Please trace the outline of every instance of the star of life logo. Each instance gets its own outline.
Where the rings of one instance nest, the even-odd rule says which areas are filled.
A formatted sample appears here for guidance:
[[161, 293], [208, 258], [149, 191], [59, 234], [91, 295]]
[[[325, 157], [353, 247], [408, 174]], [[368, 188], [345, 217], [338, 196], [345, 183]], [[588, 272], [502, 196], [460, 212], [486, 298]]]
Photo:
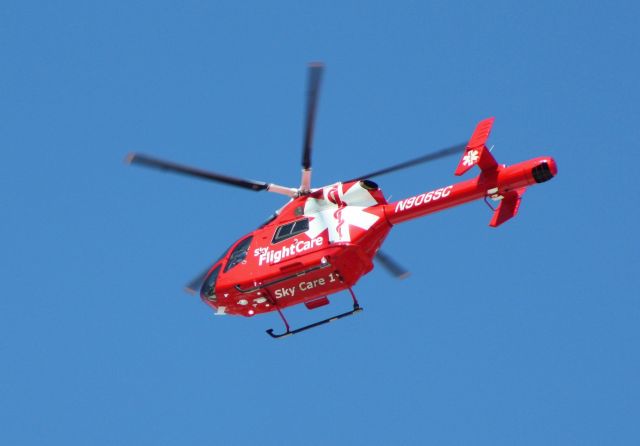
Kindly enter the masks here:
[[328, 237], [330, 242], [347, 242], [351, 241], [350, 227], [355, 227], [367, 230], [380, 218], [376, 215], [366, 212], [366, 208], [379, 204], [369, 192], [357, 184], [345, 192], [341, 183], [323, 188], [323, 197], [319, 199], [313, 198], [308, 198], [305, 204], [304, 215], [310, 218], [309, 227], [307, 234], [310, 238], [315, 238], [325, 230], [328, 230]]
[[474, 149], [467, 152], [467, 153], [463, 158], [463, 165], [466, 166], [471, 166], [475, 164], [479, 159], [479, 151]]

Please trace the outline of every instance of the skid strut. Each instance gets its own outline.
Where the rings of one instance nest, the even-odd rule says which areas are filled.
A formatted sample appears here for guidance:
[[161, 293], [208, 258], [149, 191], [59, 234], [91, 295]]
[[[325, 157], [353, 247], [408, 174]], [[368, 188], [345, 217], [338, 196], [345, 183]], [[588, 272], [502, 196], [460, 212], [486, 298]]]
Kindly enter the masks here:
[[363, 310], [360, 306], [351, 288], [348, 288], [353, 301], [353, 310], [343, 313], [337, 315], [299, 328], [291, 330], [288, 322], [284, 315], [278, 306], [276, 306], [277, 311], [284, 323], [286, 328], [286, 332], [279, 334], [275, 334], [273, 329], [266, 330], [266, 333], [275, 339], [285, 337], [299, 333], [343, 318], [349, 316], [353, 315]]

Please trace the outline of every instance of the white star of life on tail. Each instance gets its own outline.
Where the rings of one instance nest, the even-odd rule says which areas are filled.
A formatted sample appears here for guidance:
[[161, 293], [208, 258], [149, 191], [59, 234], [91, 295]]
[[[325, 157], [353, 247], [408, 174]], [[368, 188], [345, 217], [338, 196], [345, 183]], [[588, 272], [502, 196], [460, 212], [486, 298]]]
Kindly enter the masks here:
[[475, 164], [479, 159], [479, 151], [477, 150], [470, 150], [463, 158], [463, 165], [466, 166], [470, 166]]
[[304, 215], [310, 218], [309, 227], [307, 234], [310, 238], [315, 238], [327, 228], [330, 242], [351, 242], [350, 226], [354, 226], [367, 231], [380, 217], [364, 211], [365, 209], [378, 204], [369, 192], [356, 183], [347, 192], [343, 192], [343, 185], [339, 183], [334, 185], [323, 188], [323, 199], [308, 198], [305, 204]]

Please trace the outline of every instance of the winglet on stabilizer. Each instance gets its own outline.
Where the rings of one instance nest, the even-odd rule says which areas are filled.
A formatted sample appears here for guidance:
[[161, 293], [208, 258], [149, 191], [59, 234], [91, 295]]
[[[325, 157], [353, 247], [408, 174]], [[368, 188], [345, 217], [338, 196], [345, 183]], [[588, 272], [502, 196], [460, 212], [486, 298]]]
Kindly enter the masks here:
[[504, 194], [497, 209], [494, 211], [493, 216], [489, 224], [492, 227], [496, 227], [516, 216], [521, 202], [522, 196], [527, 188], [515, 189]]
[[455, 171], [455, 175], [459, 176], [465, 173], [476, 165], [483, 171], [496, 169], [498, 165], [495, 159], [485, 144], [488, 139], [495, 118], [491, 117], [480, 122], [477, 126]]

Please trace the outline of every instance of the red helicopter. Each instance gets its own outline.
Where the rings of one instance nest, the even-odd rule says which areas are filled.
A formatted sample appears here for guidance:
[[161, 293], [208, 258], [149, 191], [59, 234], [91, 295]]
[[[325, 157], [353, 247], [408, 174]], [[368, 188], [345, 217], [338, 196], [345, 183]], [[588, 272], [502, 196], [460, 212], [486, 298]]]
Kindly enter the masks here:
[[[256, 191], [269, 191], [289, 196], [290, 200], [260, 227], [236, 242], [207, 270], [186, 286], [188, 291], [200, 294], [201, 299], [220, 315], [228, 314], [248, 317], [277, 310], [285, 325], [285, 331], [277, 335], [272, 328], [266, 331], [273, 339], [291, 335], [358, 313], [362, 310], [352, 289], [361, 277], [372, 270], [374, 257], [397, 277], [407, 276], [407, 272], [388, 256], [379, 250], [393, 225], [475, 200], [484, 199], [494, 212], [489, 226], [496, 227], [517, 215], [522, 196], [528, 186], [548, 181], [557, 174], [557, 164], [552, 157], [540, 157], [509, 166], [498, 164], [486, 144], [495, 118], [488, 118], [478, 124], [468, 143], [454, 146], [402, 163], [345, 181], [318, 188], [311, 188], [311, 163], [312, 141], [319, 89], [324, 68], [322, 64], [314, 63], [309, 66], [307, 106], [303, 145], [301, 185], [296, 189], [265, 182], [242, 179], [172, 163], [140, 154], [129, 154], [127, 162], [197, 177]], [[473, 179], [448, 185], [388, 204], [379, 186], [371, 178], [457, 153], [462, 154], [454, 174], [460, 176], [477, 165], [481, 173]], [[350, 311], [292, 330], [282, 311], [286, 307], [304, 303], [309, 310], [329, 304], [327, 296], [348, 289], [354, 305]], [[488, 200], [499, 202], [495, 209]]]

